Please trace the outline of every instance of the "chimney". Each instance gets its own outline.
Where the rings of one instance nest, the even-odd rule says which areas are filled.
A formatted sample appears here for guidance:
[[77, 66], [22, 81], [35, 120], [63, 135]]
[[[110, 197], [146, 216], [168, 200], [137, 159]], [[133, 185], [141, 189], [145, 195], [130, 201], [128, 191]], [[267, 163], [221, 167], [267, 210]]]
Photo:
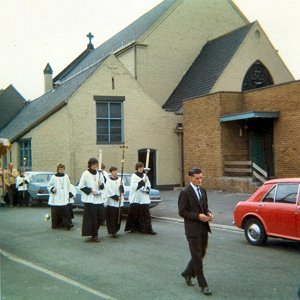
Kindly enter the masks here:
[[45, 68], [43, 72], [44, 74], [44, 91], [45, 93], [52, 89], [53, 89], [53, 81], [52, 74], [53, 76], [53, 71], [49, 63], [48, 63]]

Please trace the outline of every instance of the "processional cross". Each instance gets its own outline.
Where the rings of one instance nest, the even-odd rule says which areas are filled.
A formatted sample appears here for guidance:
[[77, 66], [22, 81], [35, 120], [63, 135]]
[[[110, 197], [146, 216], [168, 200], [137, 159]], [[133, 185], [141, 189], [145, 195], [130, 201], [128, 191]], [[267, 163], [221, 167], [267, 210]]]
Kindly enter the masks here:
[[[127, 147], [124, 143], [120, 148], [122, 152], [121, 169], [121, 183], [123, 186], [123, 175], [124, 171], [125, 155], [125, 149], [128, 149], [128, 145]], [[118, 219], [118, 224], [120, 224], [121, 220], [121, 211], [120, 202], [122, 201], [119, 201]], [[122, 197], [122, 193], [120, 189], [120, 198]]]

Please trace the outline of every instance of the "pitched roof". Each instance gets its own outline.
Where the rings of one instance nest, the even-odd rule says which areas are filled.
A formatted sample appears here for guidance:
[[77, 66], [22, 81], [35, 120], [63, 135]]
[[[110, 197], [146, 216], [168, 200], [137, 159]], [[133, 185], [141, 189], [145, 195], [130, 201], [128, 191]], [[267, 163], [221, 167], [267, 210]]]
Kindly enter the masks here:
[[26, 101], [22, 95], [15, 89], [13, 85], [9, 85], [5, 90], [0, 90], [0, 129], [6, 125], [25, 105], [25, 101]]
[[208, 42], [203, 48], [198, 56], [173, 92], [163, 106], [164, 109], [168, 111], [180, 111], [182, 107], [182, 103], [184, 99], [205, 95], [209, 93], [224, 70], [236, 52], [253, 25], [253, 22], [237, 29], [220, 37]]
[[54, 89], [51, 90], [35, 100], [26, 103], [25, 107], [0, 131], [0, 137], [4, 137], [9, 139], [13, 142], [19, 138], [55, 112], [67, 103], [68, 100], [73, 94], [99, 66], [102, 63], [100, 62], [91, 67], [79, 73], [75, 76], [63, 82], [58, 86]]
[[96, 62], [121, 49], [126, 46], [131, 44], [136, 41], [158, 21], [165, 13], [171, 6], [175, 4], [177, 0], [164, 0], [164, 1], [143, 15], [135, 21], [112, 37], [95, 49], [90, 51], [84, 52], [83, 57], [79, 60], [73, 62], [59, 74], [55, 78], [55, 80], [62, 80], [67, 78], [75, 74], [79, 71]]
[[33, 101], [27, 103], [23, 110], [3, 128], [0, 132], [1, 137], [9, 138], [11, 141], [15, 141], [38, 124], [55, 112], [60, 108], [65, 105], [70, 97], [79, 87], [96, 69], [104, 60], [110, 54], [135, 41], [139, 38], [157, 22], [163, 15], [177, 0], [165, 0], [121, 31], [94, 50], [89, 47], [85, 50], [61, 72], [54, 78], [54, 83], [60, 83], [55, 88]]

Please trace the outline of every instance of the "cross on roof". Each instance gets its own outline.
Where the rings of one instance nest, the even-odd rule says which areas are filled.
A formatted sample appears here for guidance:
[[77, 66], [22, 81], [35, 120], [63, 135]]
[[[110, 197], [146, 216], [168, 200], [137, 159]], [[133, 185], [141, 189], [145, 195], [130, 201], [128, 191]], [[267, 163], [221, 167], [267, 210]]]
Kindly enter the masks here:
[[89, 39], [89, 44], [91, 44], [92, 40], [94, 37], [90, 31], [87, 36]]

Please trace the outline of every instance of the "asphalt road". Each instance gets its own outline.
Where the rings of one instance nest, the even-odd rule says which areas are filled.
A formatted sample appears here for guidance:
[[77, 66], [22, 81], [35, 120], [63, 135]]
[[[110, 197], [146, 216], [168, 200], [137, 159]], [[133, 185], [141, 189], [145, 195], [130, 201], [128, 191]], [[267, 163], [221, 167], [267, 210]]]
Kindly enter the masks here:
[[[237, 193], [218, 191], [207, 191], [208, 197], [208, 203], [209, 209], [213, 212], [214, 216], [214, 224], [218, 224], [232, 226], [233, 222], [233, 213], [235, 205], [240, 201], [243, 201], [249, 198], [250, 194], [242, 193]], [[170, 218], [180, 218], [178, 214], [178, 197], [180, 190], [175, 191], [162, 191], [161, 194], [162, 198], [162, 202], [156, 207], [151, 210], [151, 214], [154, 216]]]
[[[80, 235], [81, 231], [82, 212], [75, 212], [75, 226], [73, 230], [51, 230], [50, 222], [44, 223], [44, 216], [50, 210], [46, 207], [34, 208], [10, 208], [2, 207], [0, 211], [1, 265], [1, 299], [68, 299], [115, 299], [122, 300], [141, 299], [145, 300], [184, 299], [205, 299], [197, 287], [187, 287], [180, 273], [189, 259], [189, 254], [182, 223], [153, 219], [153, 227], [158, 232], [157, 236], [123, 233], [124, 224], [123, 220], [120, 239], [108, 238], [105, 226], [100, 229], [101, 243], [90, 243]], [[205, 261], [205, 271], [208, 282], [213, 291], [212, 299], [298, 299], [297, 293], [300, 285], [300, 243], [282, 240], [270, 239], [266, 247], [254, 247], [247, 244], [241, 231], [213, 226], [213, 233], [210, 237], [208, 251]]]

